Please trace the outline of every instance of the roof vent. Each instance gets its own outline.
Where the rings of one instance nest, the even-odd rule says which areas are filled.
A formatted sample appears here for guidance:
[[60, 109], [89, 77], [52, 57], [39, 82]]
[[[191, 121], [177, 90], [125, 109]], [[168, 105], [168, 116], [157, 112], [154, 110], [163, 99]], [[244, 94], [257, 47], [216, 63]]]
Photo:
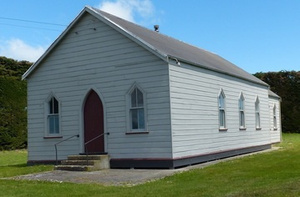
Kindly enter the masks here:
[[154, 25], [154, 31], [159, 32], [159, 25]]

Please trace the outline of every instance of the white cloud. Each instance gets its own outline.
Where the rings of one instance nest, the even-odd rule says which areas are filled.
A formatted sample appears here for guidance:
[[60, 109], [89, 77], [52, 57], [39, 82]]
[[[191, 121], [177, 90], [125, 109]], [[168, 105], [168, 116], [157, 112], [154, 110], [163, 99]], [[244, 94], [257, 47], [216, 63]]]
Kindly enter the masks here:
[[154, 7], [151, 1], [149, 0], [117, 0], [113, 1], [105, 0], [98, 7], [99, 9], [117, 16], [124, 19], [132, 22], [136, 22], [136, 16], [141, 17], [143, 21], [148, 20], [152, 18], [154, 14]]
[[18, 60], [25, 60], [29, 61], [34, 62], [45, 52], [46, 48], [47, 47], [37, 46], [32, 46], [19, 39], [10, 39], [10, 40], [2, 42], [1, 40], [0, 43], [0, 56], [4, 56]]

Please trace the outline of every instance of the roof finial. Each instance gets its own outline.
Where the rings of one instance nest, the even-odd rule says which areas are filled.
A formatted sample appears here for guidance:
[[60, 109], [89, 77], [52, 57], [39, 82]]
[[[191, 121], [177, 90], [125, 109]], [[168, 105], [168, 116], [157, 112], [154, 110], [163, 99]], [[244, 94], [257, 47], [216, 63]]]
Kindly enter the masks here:
[[154, 31], [159, 32], [159, 25], [154, 25]]

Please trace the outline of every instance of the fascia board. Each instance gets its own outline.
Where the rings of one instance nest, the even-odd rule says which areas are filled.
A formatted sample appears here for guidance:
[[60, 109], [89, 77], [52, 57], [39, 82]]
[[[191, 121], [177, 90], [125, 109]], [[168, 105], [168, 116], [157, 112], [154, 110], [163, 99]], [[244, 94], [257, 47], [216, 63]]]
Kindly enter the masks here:
[[179, 58], [174, 56], [168, 56], [169, 59], [176, 59], [180, 62], [188, 64], [194, 66], [202, 68], [208, 70], [218, 73], [224, 74], [229, 76], [244, 80], [249, 82], [268, 87], [270, 86], [266, 83], [262, 81], [260, 83], [252, 80], [246, 79], [242, 77], [240, 77], [236, 75], [234, 75], [228, 72], [222, 71], [216, 69], [210, 68], [206, 66], [199, 64], [198, 64], [194, 62], [188, 61], [184, 59]]
[[89, 6], [85, 7], [88, 8], [87, 11], [88, 12], [100, 20], [114, 29], [120, 33], [144, 48], [149, 51], [163, 60], [167, 62], [167, 59], [168, 55], [160, 51], [147, 42], [135, 35], [125, 29], [121, 26], [117, 24], [105, 16], [93, 9], [93, 8]]
[[22, 80], [24, 80], [30, 76], [30, 75], [40, 64], [47, 56], [58, 44], [62, 39], [68, 32], [76, 23], [87, 10], [89, 8], [85, 7], [77, 16], [67, 27], [56, 39], [48, 48], [38, 60], [22, 75]]

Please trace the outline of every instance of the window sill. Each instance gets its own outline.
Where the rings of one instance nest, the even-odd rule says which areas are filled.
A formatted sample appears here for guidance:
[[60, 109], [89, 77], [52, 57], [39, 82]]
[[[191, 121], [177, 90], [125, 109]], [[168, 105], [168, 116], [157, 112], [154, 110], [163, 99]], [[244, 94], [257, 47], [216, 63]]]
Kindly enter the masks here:
[[63, 138], [63, 136], [46, 136], [42, 138], [46, 139], [56, 139]]
[[134, 132], [136, 131], [132, 131], [124, 133], [127, 135], [143, 134], [149, 134], [149, 132], [147, 131], [140, 131]]
[[239, 130], [244, 131], [248, 128], [245, 127], [240, 127]]
[[219, 128], [219, 131], [227, 131], [229, 129], [227, 128]]
[[256, 130], [262, 130], [262, 128], [258, 127], [260, 128], [256, 128]]

